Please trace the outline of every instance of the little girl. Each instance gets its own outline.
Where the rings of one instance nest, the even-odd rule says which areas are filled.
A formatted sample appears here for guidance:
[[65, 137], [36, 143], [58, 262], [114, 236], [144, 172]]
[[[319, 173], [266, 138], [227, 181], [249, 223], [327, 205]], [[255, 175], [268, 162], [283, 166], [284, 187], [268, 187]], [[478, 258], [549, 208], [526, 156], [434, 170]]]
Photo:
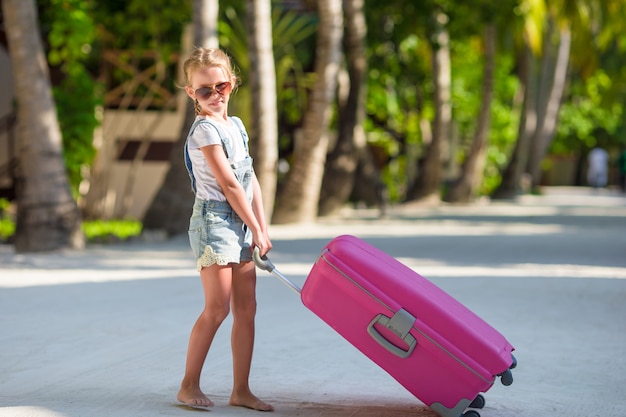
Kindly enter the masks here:
[[240, 118], [228, 116], [228, 104], [231, 92], [238, 82], [228, 56], [219, 49], [197, 48], [184, 63], [186, 83], [185, 90], [195, 104], [197, 118], [190, 130], [185, 147], [185, 160], [195, 195], [195, 200], [189, 226], [190, 245], [195, 256], [204, 291], [205, 305], [191, 332], [187, 355], [185, 373], [177, 398], [181, 402], [193, 407], [210, 407], [214, 403], [200, 390], [200, 375], [211, 344], [220, 325], [232, 309], [233, 319], [231, 338], [233, 361], [233, 388], [229, 404], [264, 411], [272, 411], [273, 407], [256, 397], [250, 390], [248, 382], [254, 343], [256, 304], [256, 271], [252, 256], [253, 247], [258, 247], [262, 256], [272, 248], [267, 228], [259, 183], [254, 172], [248, 150], [248, 136]]

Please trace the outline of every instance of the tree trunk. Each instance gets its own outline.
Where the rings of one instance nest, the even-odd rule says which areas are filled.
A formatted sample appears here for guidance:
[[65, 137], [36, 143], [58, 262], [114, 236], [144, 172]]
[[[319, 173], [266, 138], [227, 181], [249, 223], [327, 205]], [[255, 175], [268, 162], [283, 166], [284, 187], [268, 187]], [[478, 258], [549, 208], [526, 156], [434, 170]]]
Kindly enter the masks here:
[[495, 51], [496, 47], [495, 24], [489, 24], [485, 31], [485, 57], [482, 94], [482, 102], [477, 127], [471, 147], [462, 167], [461, 175], [458, 181], [454, 183], [446, 197], [446, 201], [460, 203], [468, 202], [474, 198], [482, 181], [491, 120], [491, 105], [493, 94], [493, 76], [495, 68]]
[[524, 95], [518, 130], [518, 137], [508, 163], [502, 174], [502, 179], [500, 184], [494, 192], [491, 198], [498, 199], [511, 199], [518, 195], [522, 191], [522, 177], [525, 172], [525, 168], [527, 164], [530, 140], [536, 128], [537, 122], [537, 112], [536, 105], [537, 89], [536, 78], [534, 69], [535, 65], [535, 57], [530, 46], [526, 40], [524, 46], [524, 52], [519, 66], [520, 70], [519, 76], [521, 85], [524, 90]]
[[[366, 146], [366, 140], [363, 124], [365, 117], [365, 107], [367, 64], [365, 54], [366, 24], [363, 9], [363, 0], [344, 0], [345, 26], [344, 48], [348, 70], [349, 86], [347, 99], [339, 104], [339, 122], [337, 142], [333, 150], [327, 157], [324, 176], [321, 190], [319, 210], [319, 215], [327, 215], [341, 207], [349, 198], [353, 190], [358, 163], [362, 159], [365, 163], [369, 152]], [[377, 182], [371, 182], [370, 187], [375, 188]], [[373, 178], [364, 178], [369, 182]]]
[[313, 222], [316, 218], [328, 144], [328, 131], [332, 109], [331, 105], [336, 93], [338, 70], [340, 65], [343, 17], [341, 0], [318, 0], [319, 26], [316, 50], [316, 59], [315, 72], [317, 77], [309, 98], [309, 106], [305, 115], [301, 135], [295, 138], [295, 143], [292, 167], [286, 184], [275, 210], [273, 219], [275, 223]]
[[251, 112], [252, 116], [249, 128], [250, 137], [254, 139], [251, 144], [251, 153], [254, 159], [255, 172], [260, 184], [263, 196], [264, 210], [269, 221], [272, 214], [276, 192], [277, 178], [276, 170], [278, 158], [278, 140], [276, 75], [273, 51], [272, 35], [271, 0], [247, 0], [248, 23], [249, 27], [248, 38], [250, 65], [249, 79], [252, 97], [251, 102]]
[[[528, 172], [531, 178], [533, 188], [538, 187], [541, 180], [541, 164], [555, 135], [562, 98], [565, 88], [571, 43], [571, 33], [569, 28], [563, 27], [560, 32], [558, 46], [549, 41], [550, 48], [544, 50], [543, 58], [547, 71], [542, 71], [542, 76], [547, 81], [541, 84], [547, 88], [541, 88], [540, 92], [546, 92], [545, 100], [540, 101], [538, 125], [531, 144], [528, 164]], [[552, 48], [556, 48], [556, 59], [552, 58]], [[551, 19], [549, 25], [554, 25]]]
[[17, 154], [18, 162], [16, 183], [17, 203], [17, 219], [15, 239], [15, 252], [48, 251], [63, 248], [82, 248], [84, 244], [80, 214], [76, 203], [71, 194], [62, 153], [62, 139], [52, 95], [48, 67], [41, 42], [35, 1], [31, 0], [3, 0], [2, 5], [13, 72], [17, 110]]
[[193, 47], [219, 48], [218, 31], [219, 0], [193, 0]]
[[[81, 210], [85, 219], [107, 219], [107, 214], [112, 212], [110, 207], [112, 202], [107, 198], [110, 190], [110, 172], [112, 168], [111, 162], [114, 158], [116, 144], [104, 141], [104, 130], [101, 124], [94, 129], [93, 145], [95, 150], [95, 157], [89, 171], [88, 179], [89, 188], [81, 203]], [[102, 113], [103, 109], [101, 108], [95, 111]]]
[[[189, 129], [195, 117], [194, 103], [188, 98], [185, 102], [185, 114], [178, 141], [175, 144], [170, 159], [170, 166], [162, 185], [144, 216], [143, 225], [144, 230], [163, 230], [170, 236], [186, 232], [194, 196], [192, 191], [188, 174], [184, 162], [184, 147]], [[192, 45], [187, 42], [183, 42], [183, 56], [187, 55], [193, 46], [218, 47], [217, 32], [218, 0], [194, 0], [193, 27], [193, 36]]]
[[442, 163], [441, 151], [445, 143], [449, 140], [452, 122], [451, 91], [451, 70], [449, 36], [447, 29], [448, 17], [443, 11], [437, 10], [434, 15], [434, 32], [432, 37], [433, 63], [433, 75], [435, 87], [434, 95], [435, 115], [432, 140], [426, 151], [425, 157], [419, 162], [417, 181], [409, 191], [408, 200], [440, 199], [440, 189], [442, 178]]

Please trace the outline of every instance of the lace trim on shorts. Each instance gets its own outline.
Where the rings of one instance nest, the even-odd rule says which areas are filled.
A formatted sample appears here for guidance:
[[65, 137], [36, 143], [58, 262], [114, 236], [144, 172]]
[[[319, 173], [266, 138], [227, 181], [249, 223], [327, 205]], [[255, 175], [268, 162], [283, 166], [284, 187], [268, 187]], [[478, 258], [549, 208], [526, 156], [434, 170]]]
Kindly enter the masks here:
[[230, 263], [238, 263], [240, 259], [236, 259], [227, 256], [218, 254], [213, 251], [212, 247], [207, 245], [204, 252], [201, 257], [197, 261], [197, 270], [200, 271], [204, 267], [208, 267], [215, 264], [222, 265], [226, 265]]

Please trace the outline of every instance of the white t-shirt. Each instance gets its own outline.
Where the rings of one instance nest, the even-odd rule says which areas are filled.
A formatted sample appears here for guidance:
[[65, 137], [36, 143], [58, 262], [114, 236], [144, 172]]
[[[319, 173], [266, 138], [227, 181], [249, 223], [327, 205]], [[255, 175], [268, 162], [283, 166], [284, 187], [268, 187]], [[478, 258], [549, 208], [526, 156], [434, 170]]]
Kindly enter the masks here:
[[[218, 146], [222, 147], [222, 142], [216, 129], [220, 129], [222, 135], [229, 137], [231, 141], [232, 152], [228, 156], [228, 160], [231, 164], [242, 161], [247, 157], [247, 153], [241, 131], [235, 122], [230, 117], [228, 124], [217, 123], [211, 120], [212, 124], [206, 123], [199, 123], [189, 138], [188, 147], [189, 156], [192, 162], [192, 169], [196, 184], [196, 197], [202, 199], [207, 200], [226, 201], [226, 198], [201, 150], [204, 146]], [[196, 120], [203, 118], [205, 116], [197, 116]]]

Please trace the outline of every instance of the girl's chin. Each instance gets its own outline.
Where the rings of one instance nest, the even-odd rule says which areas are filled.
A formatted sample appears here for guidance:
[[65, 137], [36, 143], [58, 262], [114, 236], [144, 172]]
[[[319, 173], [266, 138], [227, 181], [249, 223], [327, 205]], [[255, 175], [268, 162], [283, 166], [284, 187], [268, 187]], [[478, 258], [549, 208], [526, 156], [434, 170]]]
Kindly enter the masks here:
[[206, 106], [202, 108], [203, 112], [203, 113], [210, 114], [222, 114], [225, 110], [226, 109], [222, 106]]
[[206, 106], [206, 110], [212, 113], [220, 113], [224, 111], [225, 109], [225, 105], [222, 103], [218, 103], [220, 104]]

